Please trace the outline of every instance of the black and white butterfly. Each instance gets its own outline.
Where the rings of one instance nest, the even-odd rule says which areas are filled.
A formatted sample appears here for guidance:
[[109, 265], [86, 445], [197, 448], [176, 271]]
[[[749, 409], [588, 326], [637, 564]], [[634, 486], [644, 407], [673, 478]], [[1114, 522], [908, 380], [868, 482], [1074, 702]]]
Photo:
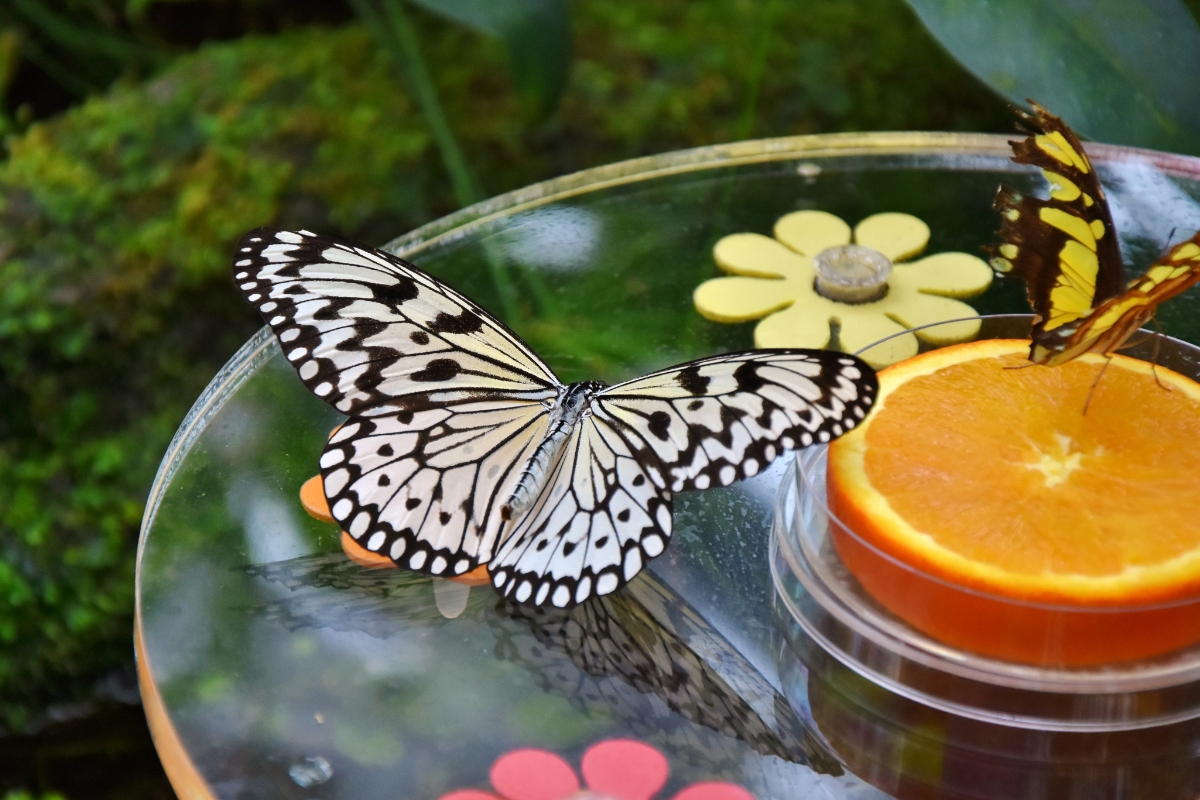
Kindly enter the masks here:
[[664, 550], [672, 533], [672, 494], [726, 485], [758, 473], [783, 451], [829, 441], [856, 425], [869, 411], [878, 391], [874, 370], [852, 355], [815, 350], [762, 350], [712, 356], [612, 386], [593, 381], [564, 385], [515, 333], [471, 300], [405, 261], [379, 250], [309, 233], [258, 229], [243, 236], [234, 259], [234, 281], [269, 324], [307, 388], [350, 417], [329, 440], [319, 462], [332, 517], [359, 543], [409, 569], [442, 576], [461, 575], [485, 563], [496, 590], [518, 602], [566, 607], [617, 590]]

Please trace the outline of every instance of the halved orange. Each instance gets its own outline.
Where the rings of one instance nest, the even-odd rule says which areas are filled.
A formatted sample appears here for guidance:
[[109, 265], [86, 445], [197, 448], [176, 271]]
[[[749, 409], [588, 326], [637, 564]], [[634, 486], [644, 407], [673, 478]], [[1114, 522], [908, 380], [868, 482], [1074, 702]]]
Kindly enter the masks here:
[[1115, 355], [1084, 414], [1086, 399], [1105, 361], [1090, 354], [1058, 367], [1026, 366], [1027, 340], [986, 340], [934, 350], [881, 371], [879, 398], [866, 422], [830, 445], [827, 494], [831, 511], [846, 527], [833, 526], [833, 542], [845, 564], [871, 594], [896, 615], [937, 639], [978, 653], [1027, 663], [1081, 665], [1141, 658], [1200, 641], [1200, 385], [1167, 369]]

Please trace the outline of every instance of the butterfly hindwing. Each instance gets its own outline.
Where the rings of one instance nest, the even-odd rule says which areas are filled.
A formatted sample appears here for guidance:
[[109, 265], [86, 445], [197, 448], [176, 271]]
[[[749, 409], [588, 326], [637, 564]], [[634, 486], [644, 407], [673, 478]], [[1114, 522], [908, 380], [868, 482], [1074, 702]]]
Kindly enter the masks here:
[[878, 391], [874, 372], [855, 357], [830, 351], [807, 350], [737, 352], [699, 360], [605, 389], [594, 401], [597, 415], [611, 420], [633, 450], [650, 449], [663, 467], [663, 487], [674, 493], [726, 485], [761, 472], [783, 451], [827, 442], [855, 426], [868, 412]]
[[[1022, 119], [1035, 133], [1026, 139], [1012, 143], [1015, 162], [1040, 167], [1050, 186], [1049, 210], [1039, 210], [1039, 219], [1054, 228], [1075, 228], [1074, 222], [1056, 216], [1056, 211], [1062, 211], [1085, 222], [1094, 241], [1098, 267], [1093, 283], [1095, 305], [1125, 290], [1119, 244], [1105, 194], [1097, 173], [1077, 136], [1062, 119], [1051, 114], [1038, 104], [1032, 103], [1034, 114], [1019, 112]], [[1068, 237], [1091, 247], [1088, 234], [1079, 229], [1078, 234], [1063, 230]]]
[[520, 469], [545, 433], [547, 413], [542, 404], [519, 400], [488, 400], [416, 411], [352, 418], [331, 437], [319, 461], [331, 513], [345, 531], [369, 551], [386, 555], [400, 566], [436, 575], [459, 575], [487, 562], [504, 528], [496, 507], [514, 488]]
[[1050, 186], [1050, 198], [1042, 200], [1002, 187], [994, 204], [1001, 213], [1000, 245], [992, 264], [1002, 273], [1017, 275], [1026, 282], [1030, 303], [1038, 316], [1033, 335], [1039, 355], [1067, 350], [1078, 320], [1086, 318], [1097, 306], [1124, 291], [1123, 269], [1118, 242], [1100, 181], [1077, 136], [1058, 118], [1034, 103], [1034, 115], [1022, 114], [1022, 118], [1035, 132], [1025, 140], [1013, 142], [1014, 162], [1040, 167]]
[[663, 489], [659, 466], [646, 453], [631, 448], [610, 423], [594, 415], [584, 418], [571, 435], [561, 457], [546, 481], [546, 488], [499, 549], [489, 569], [495, 589], [519, 602], [569, 607], [592, 596], [612, 593], [633, 578], [647, 562], [664, 551], [672, 532], [671, 494]]
[[262, 228], [247, 233], [240, 241], [234, 263], [234, 279], [247, 300], [258, 309], [277, 336], [285, 354], [309, 389], [343, 413], [425, 407], [486, 395], [540, 399], [554, 396], [555, 375], [513, 332], [472, 301], [393, 255], [328, 237]]

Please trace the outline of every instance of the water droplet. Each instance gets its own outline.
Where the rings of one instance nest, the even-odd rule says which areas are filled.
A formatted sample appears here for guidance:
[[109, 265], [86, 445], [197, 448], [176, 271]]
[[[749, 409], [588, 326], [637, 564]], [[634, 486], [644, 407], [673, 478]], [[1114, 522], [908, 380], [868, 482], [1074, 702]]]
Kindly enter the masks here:
[[294, 763], [288, 768], [288, 773], [293, 782], [302, 788], [309, 788], [326, 783], [333, 776], [333, 768], [329, 761], [321, 756], [305, 756]]

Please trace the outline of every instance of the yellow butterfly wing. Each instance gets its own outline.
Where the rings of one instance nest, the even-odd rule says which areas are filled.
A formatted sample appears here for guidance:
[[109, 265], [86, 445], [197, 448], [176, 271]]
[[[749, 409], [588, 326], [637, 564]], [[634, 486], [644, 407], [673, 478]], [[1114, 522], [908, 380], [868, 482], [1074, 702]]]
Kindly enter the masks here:
[[1132, 281], [1127, 291], [1102, 304], [1080, 324], [1068, 344], [1068, 348], [1058, 353], [1050, 353], [1044, 362], [1052, 366], [1065, 362], [1084, 352], [1093, 351], [1108, 354], [1121, 347], [1132, 334], [1153, 317], [1159, 304], [1181, 293], [1200, 281], [1200, 232], [1192, 238], [1172, 248], [1167, 255], [1155, 262], [1143, 276]]
[[1040, 167], [1050, 186], [1050, 198], [1043, 200], [1001, 186], [994, 205], [1001, 213], [1000, 245], [994, 249], [992, 265], [1000, 274], [1012, 274], [1025, 281], [1030, 303], [1035, 312], [1030, 361], [1054, 366], [1090, 351], [1111, 353], [1152, 316], [1157, 305], [1200, 280], [1195, 238], [1178, 246], [1152, 266], [1144, 276], [1125, 286], [1119, 245], [1103, 189], [1077, 135], [1060, 119], [1033, 102], [1034, 114], [1019, 112], [1034, 134], [1012, 144], [1015, 162]]

